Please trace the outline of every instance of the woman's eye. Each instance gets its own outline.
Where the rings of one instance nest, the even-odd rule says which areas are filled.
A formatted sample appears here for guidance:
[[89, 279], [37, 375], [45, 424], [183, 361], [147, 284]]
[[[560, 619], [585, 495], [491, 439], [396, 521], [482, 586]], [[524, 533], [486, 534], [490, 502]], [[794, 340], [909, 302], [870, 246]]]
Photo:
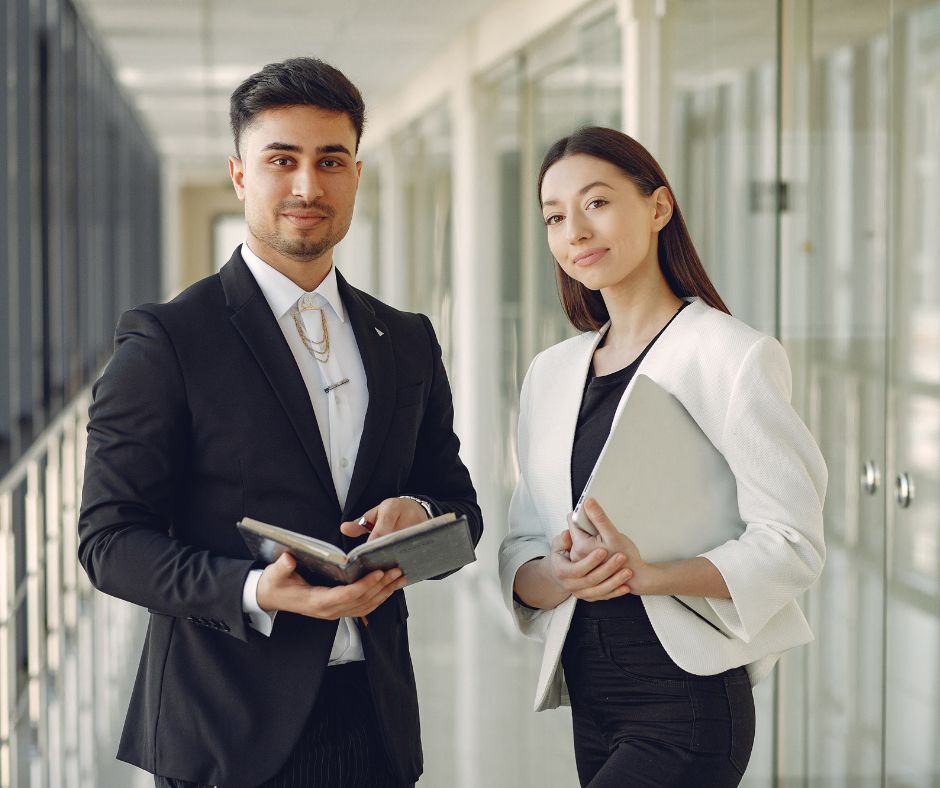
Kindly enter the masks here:
[[547, 226], [551, 225], [556, 224], [561, 221], [563, 217], [557, 214], [553, 214], [545, 218], [544, 221]]
[[593, 198], [588, 204], [588, 208], [598, 208], [603, 206], [607, 204], [606, 200], [602, 198]]

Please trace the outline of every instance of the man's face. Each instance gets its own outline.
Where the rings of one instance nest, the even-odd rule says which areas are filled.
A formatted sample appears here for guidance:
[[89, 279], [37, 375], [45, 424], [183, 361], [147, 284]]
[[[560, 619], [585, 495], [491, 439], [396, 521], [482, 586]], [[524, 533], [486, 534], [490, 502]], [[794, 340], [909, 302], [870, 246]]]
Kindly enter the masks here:
[[244, 202], [250, 249], [278, 269], [283, 264], [294, 271], [299, 263], [332, 263], [332, 249], [345, 235], [350, 225], [362, 163], [355, 160], [356, 134], [348, 114], [304, 105], [292, 106], [261, 111], [241, 134], [241, 158], [229, 158], [230, 172], [237, 195]]

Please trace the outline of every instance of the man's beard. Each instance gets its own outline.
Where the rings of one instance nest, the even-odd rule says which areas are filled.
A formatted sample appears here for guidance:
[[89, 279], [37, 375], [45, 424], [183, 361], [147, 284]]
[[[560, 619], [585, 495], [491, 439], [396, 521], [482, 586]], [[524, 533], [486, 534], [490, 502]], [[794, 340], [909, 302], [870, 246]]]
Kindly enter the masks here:
[[[336, 228], [326, 236], [317, 239], [289, 238], [282, 236], [273, 228], [260, 228], [250, 217], [246, 216], [249, 232], [265, 244], [286, 257], [302, 262], [308, 262], [319, 258], [342, 240], [349, 228], [349, 224], [342, 228]], [[332, 207], [314, 202], [310, 205], [294, 202], [286, 202], [278, 206], [276, 215], [289, 210], [315, 210], [323, 214], [331, 221], [335, 215], [335, 211]]]

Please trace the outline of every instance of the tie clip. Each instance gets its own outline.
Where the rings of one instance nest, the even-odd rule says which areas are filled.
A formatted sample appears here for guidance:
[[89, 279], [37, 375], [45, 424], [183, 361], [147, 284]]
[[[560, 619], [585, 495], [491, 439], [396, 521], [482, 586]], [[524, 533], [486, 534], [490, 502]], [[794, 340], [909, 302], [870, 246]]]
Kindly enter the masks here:
[[337, 388], [341, 386], [350, 382], [348, 378], [344, 378], [344, 379], [336, 383], [329, 385], [323, 389], [324, 393], [328, 393]]

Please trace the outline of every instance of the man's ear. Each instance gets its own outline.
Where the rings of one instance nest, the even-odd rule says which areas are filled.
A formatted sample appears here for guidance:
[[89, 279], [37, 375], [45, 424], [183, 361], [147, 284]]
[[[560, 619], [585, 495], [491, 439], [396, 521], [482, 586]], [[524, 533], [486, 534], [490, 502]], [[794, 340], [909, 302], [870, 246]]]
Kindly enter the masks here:
[[244, 166], [241, 159], [231, 155], [228, 160], [230, 176], [237, 196], [240, 201], [244, 201], [244, 187], [243, 183], [244, 177]]

